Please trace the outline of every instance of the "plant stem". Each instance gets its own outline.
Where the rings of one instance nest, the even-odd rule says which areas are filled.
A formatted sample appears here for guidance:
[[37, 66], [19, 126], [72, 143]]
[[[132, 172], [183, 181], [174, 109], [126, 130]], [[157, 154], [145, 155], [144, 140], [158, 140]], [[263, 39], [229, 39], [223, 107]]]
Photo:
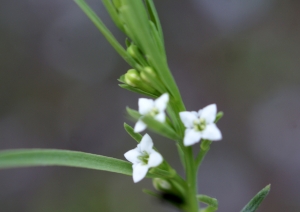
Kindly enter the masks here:
[[192, 147], [187, 147], [186, 149], [185, 147], [186, 157], [186, 171], [187, 191], [187, 209], [186, 207], [187, 212], [197, 212], [199, 211], [199, 207], [198, 202], [196, 197], [197, 193], [197, 171], [194, 160], [192, 151]]

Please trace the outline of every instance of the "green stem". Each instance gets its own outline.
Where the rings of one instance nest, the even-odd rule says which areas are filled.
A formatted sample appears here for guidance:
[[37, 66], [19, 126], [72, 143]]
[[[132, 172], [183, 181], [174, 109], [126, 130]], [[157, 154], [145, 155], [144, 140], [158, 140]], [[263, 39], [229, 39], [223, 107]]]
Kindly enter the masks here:
[[197, 169], [196, 169], [194, 160], [193, 156], [192, 147], [187, 147], [186, 149], [185, 147], [186, 159], [186, 171], [187, 191], [187, 209], [186, 207], [187, 212], [197, 212], [199, 211], [199, 207], [198, 202], [196, 197], [197, 193]]

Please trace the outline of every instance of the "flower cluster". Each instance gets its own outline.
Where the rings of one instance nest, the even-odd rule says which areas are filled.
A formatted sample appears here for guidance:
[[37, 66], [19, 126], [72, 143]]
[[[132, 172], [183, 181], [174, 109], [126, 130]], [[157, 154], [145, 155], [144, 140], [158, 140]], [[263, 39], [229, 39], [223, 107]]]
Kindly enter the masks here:
[[[180, 112], [179, 115], [182, 122], [186, 129], [185, 130], [183, 141], [184, 146], [189, 146], [198, 142], [202, 139], [213, 141], [217, 141], [222, 139], [222, 135], [215, 123], [217, 112], [217, 108], [215, 104], [210, 104], [197, 112], [195, 111], [187, 112], [189, 111]], [[136, 148], [125, 153], [125, 158], [133, 164], [133, 178], [134, 182], [138, 182], [145, 177], [149, 169], [160, 165], [163, 161], [163, 157], [153, 149], [153, 143], [151, 137], [146, 133]], [[139, 110], [141, 117], [137, 122], [134, 128], [135, 133], [145, 130], [148, 126], [141, 120], [145, 116], [149, 116], [162, 123], [165, 123], [166, 119], [166, 115], [165, 111], [169, 101], [169, 95], [165, 93], [155, 100], [143, 98], [140, 98], [138, 102]]]

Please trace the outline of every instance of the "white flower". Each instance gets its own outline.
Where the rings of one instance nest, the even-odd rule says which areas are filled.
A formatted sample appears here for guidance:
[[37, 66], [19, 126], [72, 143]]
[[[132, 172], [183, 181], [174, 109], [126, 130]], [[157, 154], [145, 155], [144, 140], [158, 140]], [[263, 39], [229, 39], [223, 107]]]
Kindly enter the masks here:
[[135, 183], [138, 182], [143, 179], [146, 175], [149, 169], [149, 168], [158, 166], [162, 163], [163, 159], [161, 155], [153, 149], [153, 143], [151, 137], [147, 134], [145, 134], [142, 139], [140, 143], [138, 144], [136, 148], [129, 151], [124, 154], [125, 158], [132, 163], [133, 163], [132, 168], [133, 166], [133, 180]]
[[184, 140], [184, 144], [185, 146], [189, 146], [194, 144], [198, 142], [202, 139], [207, 139], [213, 141], [221, 140], [222, 139], [222, 135], [220, 131], [214, 122], [216, 118], [217, 110], [216, 104], [212, 104], [205, 107], [197, 112], [194, 111], [190, 112], [184, 111], [186, 112], [180, 112], [180, 116], [181, 120], [186, 128], [185, 133]]
[[[143, 98], [139, 98], [138, 104], [139, 108], [139, 113], [142, 115], [150, 115], [155, 119], [160, 122], [164, 122], [166, 118], [165, 110], [167, 106], [167, 104], [169, 100], [169, 95], [166, 93], [165, 93], [155, 100]], [[146, 129], [147, 125], [140, 119], [139, 119], [134, 128], [134, 132], [140, 132]]]

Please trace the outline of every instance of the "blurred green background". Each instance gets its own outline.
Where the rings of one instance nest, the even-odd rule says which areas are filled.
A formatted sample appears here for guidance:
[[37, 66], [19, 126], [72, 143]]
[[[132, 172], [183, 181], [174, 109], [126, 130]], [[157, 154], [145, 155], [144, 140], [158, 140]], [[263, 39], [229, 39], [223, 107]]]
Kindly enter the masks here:
[[[224, 111], [225, 115], [218, 125], [223, 133], [223, 141], [214, 143], [199, 173], [199, 192], [215, 197], [219, 200], [219, 212], [238, 212], [255, 193], [268, 184], [272, 184], [271, 193], [258, 211], [286, 212], [300, 212], [300, 179], [300, 53], [300, 2], [292, 0], [281, 1], [277, 0], [156, 0], [156, 4], [163, 26], [170, 67], [181, 91], [188, 110], [197, 110], [211, 103], [217, 103], [218, 109]], [[123, 121], [134, 124], [126, 119], [125, 106], [137, 108], [137, 95], [118, 88], [117, 78], [129, 68], [116, 53], [73, 1], [47, 0], [1, 0], [0, 12], [0, 149], [31, 148], [52, 148], [76, 150], [105, 155], [123, 159], [124, 152], [135, 147], [136, 143], [123, 131]], [[55, 211], [72, 212], [121, 212], [159, 212], [176, 210], [141, 192], [143, 188], [152, 188], [150, 179], [134, 185], [130, 177], [98, 171], [60, 167], [0, 170], [0, 210], [4, 212], [51, 212]], [[153, 140], [166, 159], [182, 173], [182, 168], [178, 159], [174, 143], [152, 134]], [[112, 23], [99, 0], [90, 0], [90, 4], [122, 43], [126, 39]]]

